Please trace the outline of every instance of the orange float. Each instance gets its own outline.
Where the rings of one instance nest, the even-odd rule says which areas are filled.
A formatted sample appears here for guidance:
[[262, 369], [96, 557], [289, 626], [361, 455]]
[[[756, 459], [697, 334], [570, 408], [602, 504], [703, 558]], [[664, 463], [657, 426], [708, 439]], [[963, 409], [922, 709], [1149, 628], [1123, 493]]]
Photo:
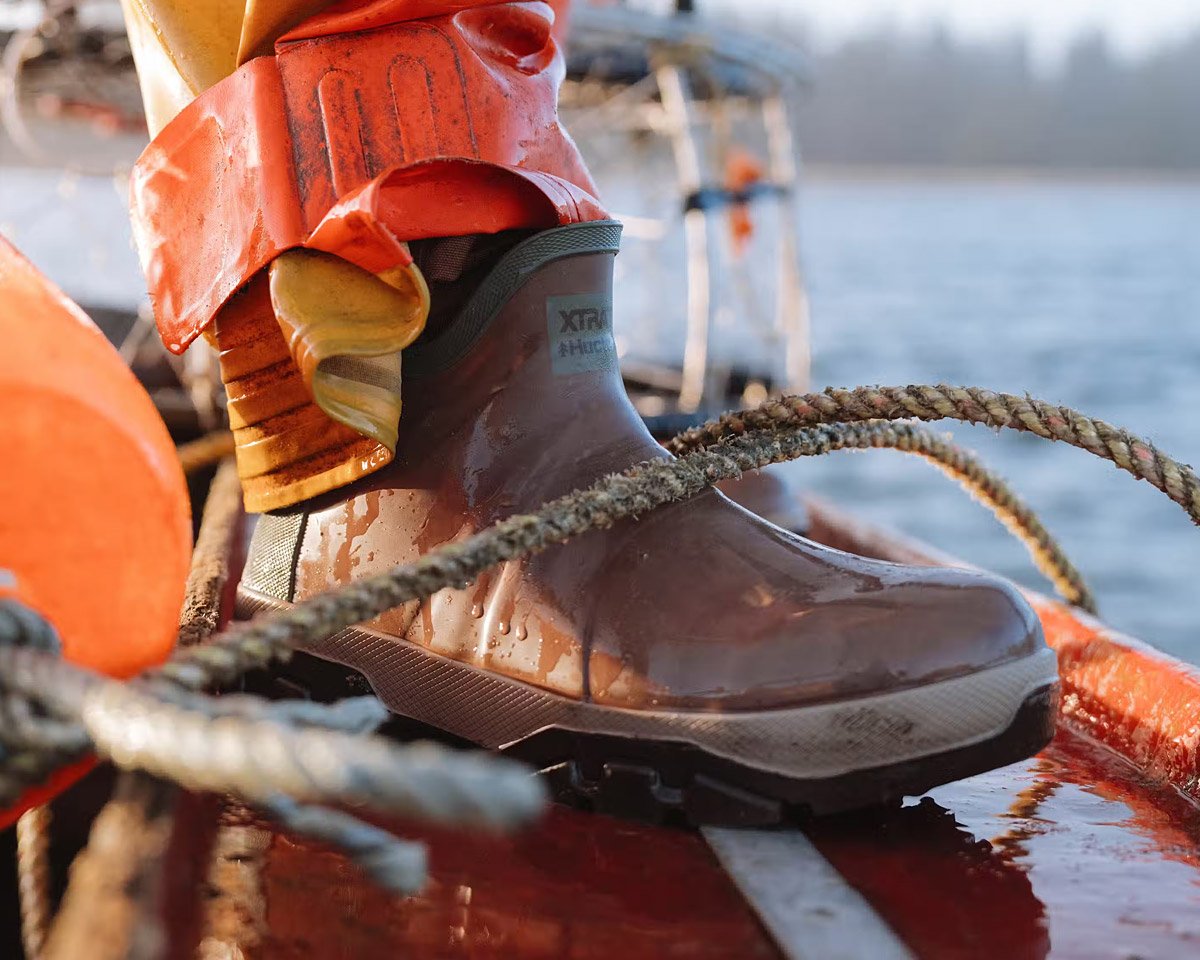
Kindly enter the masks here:
[[[0, 446], [5, 466], [0, 472], [0, 565], [6, 572], [7, 593], [41, 613], [59, 631], [64, 658], [89, 669], [125, 679], [165, 659], [173, 647], [191, 552], [190, 510], [186, 483], [172, 442], [148, 395], [95, 325], [10, 245], [0, 238]], [[22, 809], [40, 802], [81, 774], [80, 768], [27, 797]], [[0, 827], [9, 824], [22, 810], [0, 812]]]

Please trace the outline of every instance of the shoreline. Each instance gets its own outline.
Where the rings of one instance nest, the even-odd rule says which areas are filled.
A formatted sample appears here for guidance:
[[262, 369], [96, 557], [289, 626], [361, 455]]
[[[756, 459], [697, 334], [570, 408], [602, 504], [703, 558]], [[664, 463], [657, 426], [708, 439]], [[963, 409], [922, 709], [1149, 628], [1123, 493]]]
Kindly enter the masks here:
[[801, 172], [801, 180], [823, 182], [900, 182], [1055, 183], [1171, 185], [1200, 183], [1200, 169], [1055, 167], [986, 165], [972, 166], [860, 164], [831, 164], [816, 162], [805, 162]]
[[[1110, 185], [1152, 185], [1171, 186], [1200, 184], [1200, 170], [1172, 170], [1152, 168], [1109, 169], [1105, 168], [907, 165], [802, 163], [800, 181], [816, 183], [972, 183], [1001, 185], [1026, 183]], [[101, 137], [90, 138], [85, 151], [77, 150], [78, 141], [65, 143], [61, 140], [55, 145], [78, 163], [81, 151], [92, 171], [82, 172], [21, 153], [0, 132], [0, 170], [40, 173], [58, 170], [87, 177], [107, 177], [127, 173], [140, 151], [138, 137], [127, 137], [112, 141]]]

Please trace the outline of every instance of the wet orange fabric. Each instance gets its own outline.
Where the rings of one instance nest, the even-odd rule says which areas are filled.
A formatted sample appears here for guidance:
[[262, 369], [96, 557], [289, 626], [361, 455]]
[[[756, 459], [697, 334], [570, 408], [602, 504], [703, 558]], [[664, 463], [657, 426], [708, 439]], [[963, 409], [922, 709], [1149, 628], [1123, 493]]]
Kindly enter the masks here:
[[[67, 660], [106, 674], [125, 678], [165, 659], [174, 645], [191, 550], [191, 526], [187, 489], [174, 446], [148, 395], [91, 320], [0, 238], [0, 423], [0, 446], [5, 462], [0, 474], [0, 568], [6, 569], [7, 592], [46, 617], [57, 628]], [[16, 814], [0, 814], [0, 828]], [[47, 795], [31, 796], [29, 806]]]
[[552, 32], [554, 16], [548, 3], [420, 0], [347, 0], [309, 19], [277, 41], [275, 57], [258, 57], [196, 99], [162, 131], [138, 162], [133, 181], [135, 230], [161, 332], [170, 350], [181, 352], [209, 323], [231, 294], [285, 250], [303, 245], [335, 254], [374, 272], [410, 262], [404, 240], [558, 224], [605, 218], [583, 161], [557, 120], [557, 93], [565, 68]]

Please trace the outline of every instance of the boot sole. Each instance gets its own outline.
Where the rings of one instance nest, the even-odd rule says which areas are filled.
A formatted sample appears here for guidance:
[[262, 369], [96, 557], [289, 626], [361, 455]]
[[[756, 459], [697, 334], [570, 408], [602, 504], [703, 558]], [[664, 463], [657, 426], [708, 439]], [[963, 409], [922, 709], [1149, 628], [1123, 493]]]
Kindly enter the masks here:
[[[1059, 690], [1056, 657], [1050, 649], [966, 675], [887, 693], [786, 709], [722, 713], [675, 710], [629, 710], [578, 701], [438, 655], [418, 645], [361, 627], [348, 629], [308, 652], [361, 672], [391, 712], [530, 763], [545, 776], [558, 800], [605, 813], [653, 821], [683, 821], [698, 825], [772, 826], [806, 813], [826, 815], [887, 802], [1027, 758], [1043, 747], [1053, 736]], [[239, 618], [289, 605], [242, 587], [237, 595]]]

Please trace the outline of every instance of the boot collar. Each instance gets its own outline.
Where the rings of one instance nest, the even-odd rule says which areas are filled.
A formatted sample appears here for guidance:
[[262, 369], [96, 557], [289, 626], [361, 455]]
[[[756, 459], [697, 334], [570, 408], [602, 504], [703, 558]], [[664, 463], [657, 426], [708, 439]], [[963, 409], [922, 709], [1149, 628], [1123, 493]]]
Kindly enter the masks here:
[[428, 341], [419, 340], [403, 352], [403, 377], [414, 380], [433, 376], [451, 367], [468, 352], [502, 309], [532, 275], [544, 267], [560, 259], [591, 254], [616, 254], [619, 250], [622, 226], [618, 221], [606, 220], [576, 223], [544, 231], [518, 244], [500, 259], [459, 313], [438, 336]]

